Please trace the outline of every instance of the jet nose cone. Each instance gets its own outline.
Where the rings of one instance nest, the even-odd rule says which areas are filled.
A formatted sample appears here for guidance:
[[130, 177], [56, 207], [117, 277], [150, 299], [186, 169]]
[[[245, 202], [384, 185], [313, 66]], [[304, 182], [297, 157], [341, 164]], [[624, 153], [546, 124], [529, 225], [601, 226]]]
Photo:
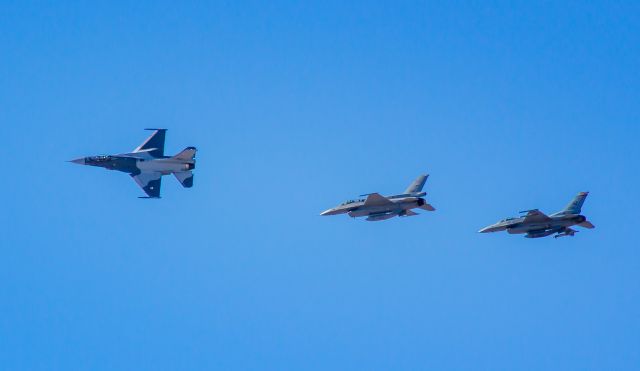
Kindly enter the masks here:
[[68, 161], [69, 162], [82, 165], [85, 165], [85, 159], [83, 158], [80, 158], [76, 159]]
[[326, 210], [319, 214], [322, 216], [334, 215], [338, 212], [334, 209], [330, 209]]
[[490, 232], [492, 227], [490, 226], [486, 227], [485, 227], [479, 230], [478, 233], [486, 233]]

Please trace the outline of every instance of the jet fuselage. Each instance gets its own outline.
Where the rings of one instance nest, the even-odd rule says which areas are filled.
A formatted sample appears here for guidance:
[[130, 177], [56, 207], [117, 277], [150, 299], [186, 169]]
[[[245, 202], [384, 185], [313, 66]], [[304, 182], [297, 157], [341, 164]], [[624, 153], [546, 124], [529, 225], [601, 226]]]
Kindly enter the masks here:
[[89, 156], [71, 161], [78, 164], [100, 167], [110, 170], [114, 170], [124, 172], [130, 174], [138, 174], [142, 172], [157, 172], [163, 175], [167, 175], [175, 173], [189, 171], [195, 169], [195, 160], [184, 160], [165, 156], [161, 158], [156, 158], [143, 153], [133, 153], [129, 154], [109, 155]]
[[[484, 228], [480, 230], [480, 233], [486, 233], [504, 231], [506, 230], [509, 234], [523, 234], [533, 232], [534, 236], [537, 232], [549, 230], [560, 231], [564, 229], [581, 223], [585, 221], [586, 217], [579, 215], [564, 215], [560, 216], [550, 216], [550, 221], [538, 223], [526, 223], [524, 217], [512, 218], [502, 221]], [[532, 238], [544, 237], [545, 236], [536, 236]], [[554, 231], [549, 234], [555, 233]]]
[[147, 196], [141, 198], [160, 198], [161, 180], [164, 175], [173, 174], [183, 187], [190, 189], [193, 185], [193, 171], [196, 162], [195, 157], [197, 151], [196, 147], [187, 147], [176, 155], [169, 157], [164, 155], [164, 149], [166, 129], [146, 129], [154, 131], [143, 143], [131, 152], [111, 155], [101, 155], [84, 157], [69, 161], [78, 164], [104, 168], [110, 170], [115, 170], [129, 174]]
[[320, 214], [324, 216], [329, 215], [347, 214], [352, 217], [367, 217], [366, 221], [379, 221], [389, 219], [396, 216], [405, 217], [419, 215], [411, 210], [417, 208], [429, 211], [435, 211], [434, 207], [426, 202], [424, 197], [426, 193], [422, 191], [429, 175], [424, 174], [417, 177], [402, 194], [399, 194], [385, 197], [377, 193], [371, 193], [363, 196], [368, 196], [364, 199], [350, 200], [330, 209], [326, 210]]
[[391, 202], [387, 205], [365, 205], [365, 199], [351, 200], [331, 209], [326, 210], [320, 214], [324, 216], [329, 215], [347, 214], [352, 217], [366, 217], [370, 221], [379, 221], [389, 219], [396, 216], [406, 216], [415, 215], [415, 213], [409, 215], [407, 212], [416, 208], [422, 208], [431, 211], [436, 210], [421, 197], [427, 194], [422, 192], [411, 195], [407, 194], [394, 195], [385, 197]]

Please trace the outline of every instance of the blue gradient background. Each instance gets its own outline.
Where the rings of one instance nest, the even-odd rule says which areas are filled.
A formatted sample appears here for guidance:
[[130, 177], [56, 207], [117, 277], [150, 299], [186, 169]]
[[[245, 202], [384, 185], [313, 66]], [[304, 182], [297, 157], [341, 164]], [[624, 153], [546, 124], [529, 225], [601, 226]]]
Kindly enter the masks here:
[[[5, 167], [0, 185], [0, 366], [9, 370], [65, 369], [372, 370], [633, 370], [640, 366], [640, 256], [637, 229], [640, 96], [640, 5], [634, 1], [561, 2], [541, 1], [363, 2], [130, 2], [5, 1], [0, 6], [0, 150]], [[65, 163], [71, 157], [131, 150], [145, 139], [144, 127], [167, 127], [167, 153], [195, 144], [199, 149], [194, 189], [183, 190], [173, 178], [164, 178], [162, 200], [139, 200], [142, 193], [127, 175]], [[598, 229], [581, 231], [575, 238], [530, 240], [505, 234], [477, 235], [477, 229], [529, 207], [551, 212], [561, 209], [579, 191], [591, 191], [583, 210]], [[394, 193], [403, 190], [421, 171], [432, 174], [425, 188], [437, 212], [377, 223], [317, 215], [341, 201], [368, 192]]]

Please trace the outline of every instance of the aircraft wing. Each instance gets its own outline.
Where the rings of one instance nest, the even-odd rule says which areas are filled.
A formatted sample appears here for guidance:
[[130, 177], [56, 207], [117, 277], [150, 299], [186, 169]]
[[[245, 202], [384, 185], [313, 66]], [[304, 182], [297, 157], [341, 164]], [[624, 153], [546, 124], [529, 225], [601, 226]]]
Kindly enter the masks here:
[[547, 222], [552, 220], [547, 215], [543, 213], [538, 210], [529, 210], [523, 221], [523, 223], [542, 223]]
[[148, 152], [152, 156], [158, 158], [164, 156], [164, 149], [165, 143], [166, 129], [144, 129], [147, 130], [151, 130], [154, 132], [144, 142], [133, 151], [134, 153], [141, 152]]
[[161, 173], [157, 172], [143, 172], [136, 175], [131, 175], [138, 185], [142, 188], [149, 198], [160, 198], [161, 182]]
[[387, 198], [377, 193], [373, 193], [368, 195], [364, 203], [364, 206], [391, 206], [395, 204]]

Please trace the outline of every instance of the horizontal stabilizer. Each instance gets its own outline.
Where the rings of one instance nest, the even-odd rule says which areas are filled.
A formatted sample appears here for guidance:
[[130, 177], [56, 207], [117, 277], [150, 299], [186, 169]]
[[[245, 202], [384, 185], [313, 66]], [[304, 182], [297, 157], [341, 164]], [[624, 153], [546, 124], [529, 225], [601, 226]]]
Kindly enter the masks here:
[[578, 226], [589, 229], [594, 229], [595, 227], [592, 223], [588, 221], [584, 221], [584, 222], [577, 224]]
[[436, 209], [430, 204], [427, 203], [419, 207], [422, 209], [429, 211], [435, 211]]
[[368, 195], [364, 203], [364, 206], [390, 206], [395, 204], [392, 202], [387, 198], [377, 193], [373, 193]]
[[182, 184], [183, 187], [187, 188], [191, 188], [193, 185], [193, 174], [190, 170], [185, 172], [178, 172], [174, 173], [174, 175], [178, 181]]

